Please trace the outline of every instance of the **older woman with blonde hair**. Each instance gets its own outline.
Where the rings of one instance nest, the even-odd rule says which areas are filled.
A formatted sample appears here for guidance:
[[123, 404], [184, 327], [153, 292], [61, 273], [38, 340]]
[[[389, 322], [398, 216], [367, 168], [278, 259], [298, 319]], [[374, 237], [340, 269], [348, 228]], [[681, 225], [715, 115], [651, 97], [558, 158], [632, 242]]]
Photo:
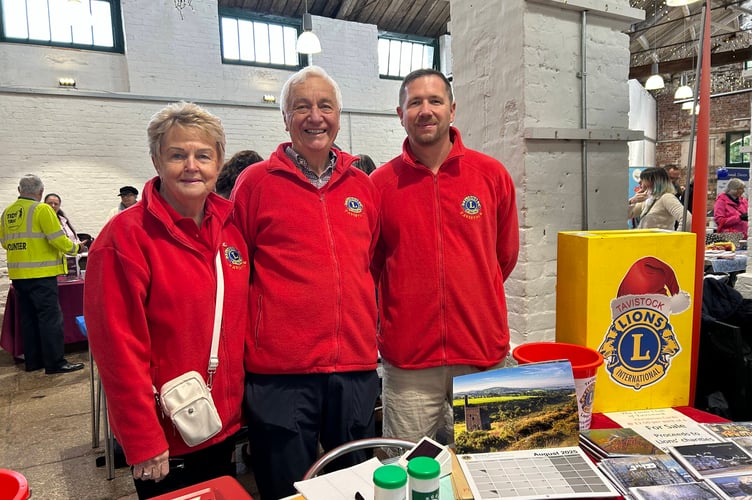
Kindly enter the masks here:
[[717, 226], [716, 232], [722, 233], [735, 232], [743, 233], [743, 238], [747, 238], [748, 228], [748, 200], [742, 196], [746, 188], [744, 181], [737, 178], [733, 178], [729, 180], [724, 192], [718, 196], [714, 205], [714, 216]]
[[[90, 249], [85, 292], [85, 315], [92, 352], [97, 363], [108, 402], [112, 428], [131, 467], [139, 498], [149, 498], [217, 477], [233, 474], [234, 434], [240, 429], [244, 379], [243, 357], [245, 336], [249, 334], [248, 295], [250, 269], [245, 241], [231, 221], [232, 203], [213, 193], [225, 151], [225, 135], [219, 119], [195, 104], [183, 102], [169, 105], [154, 115], [147, 128], [151, 159], [157, 174], [143, 188], [141, 201], [108, 222]], [[198, 443], [183, 439], [170, 418], [166, 417], [154, 395], [169, 380], [191, 371], [199, 372], [208, 385], [222, 425], [214, 436]], [[223, 311], [217, 354], [218, 365], [213, 373], [209, 366], [215, 318], [215, 304], [222, 284], [224, 288]]]
[[[629, 199], [629, 218], [639, 218], [638, 229], [655, 228], [673, 230], [678, 222], [678, 228], [682, 228], [684, 208], [676, 197], [673, 185], [665, 169], [657, 167], [652, 167], [644, 169], [640, 174], [640, 191]], [[691, 226], [691, 214], [687, 211], [687, 226]]]

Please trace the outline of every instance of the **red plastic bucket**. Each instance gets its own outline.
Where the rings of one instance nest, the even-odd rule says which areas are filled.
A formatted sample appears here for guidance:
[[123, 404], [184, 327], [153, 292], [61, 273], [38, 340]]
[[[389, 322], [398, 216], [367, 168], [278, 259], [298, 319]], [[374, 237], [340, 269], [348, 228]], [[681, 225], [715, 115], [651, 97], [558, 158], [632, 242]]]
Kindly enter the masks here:
[[30, 496], [30, 492], [27, 480], [21, 473], [7, 469], [0, 469], [0, 500], [27, 500]]
[[598, 368], [603, 362], [603, 357], [599, 352], [585, 346], [556, 342], [532, 342], [517, 346], [512, 353], [515, 360], [521, 364], [565, 359], [571, 362], [574, 378], [585, 378], [595, 376]]
[[603, 357], [599, 352], [585, 346], [556, 342], [533, 342], [520, 345], [513, 350], [512, 355], [520, 364], [560, 360], [567, 360], [571, 363], [577, 398], [580, 426], [581, 430], [589, 429], [592, 419], [592, 410], [594, 398], [594, 389], [597, 370], [603, 363]]

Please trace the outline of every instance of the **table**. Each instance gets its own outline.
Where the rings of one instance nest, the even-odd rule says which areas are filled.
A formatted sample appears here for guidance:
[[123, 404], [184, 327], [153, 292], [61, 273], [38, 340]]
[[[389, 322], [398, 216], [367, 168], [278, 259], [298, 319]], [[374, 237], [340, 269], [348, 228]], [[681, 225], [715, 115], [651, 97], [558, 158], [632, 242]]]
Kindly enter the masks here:
[[[64, 280], [59, 280], [58, 284], [59, 294], [59, 301], [63, 312], [64, 324], [64, 340], [67, 345], [88, 340], [81, 333], [76, 324], [75, 317], [83, 314], [83, 303], [84, 281], [80, 279]], [[0, 337], [0, 347], [13, 355], [17, 359], [23, 357], [23, 342], [20, 327], [20, 318], [15, 290], [11, 284], [8, 293]]]
[[713, 256], [705, 255], [705, 264], [706, 272], [710, 269], [714, 272], [732, 273], [745, 271], [747, 266], [747, 250], [743, 251], [737, 251], [733, 259], [729, 258], [720, 258]]
[[[682, 407], [674, 407], [675, 410], [689, 417], [696, 422], [701, 423], [716, 423], [729, 422], [729, 420], [714, 414], [703, 411], [693, 407], [686, 406]], [[617, 428], [622, 427], [601, 413], [594, 413], [592, 417], [591, 428], [596, 429], [604, 429]]]

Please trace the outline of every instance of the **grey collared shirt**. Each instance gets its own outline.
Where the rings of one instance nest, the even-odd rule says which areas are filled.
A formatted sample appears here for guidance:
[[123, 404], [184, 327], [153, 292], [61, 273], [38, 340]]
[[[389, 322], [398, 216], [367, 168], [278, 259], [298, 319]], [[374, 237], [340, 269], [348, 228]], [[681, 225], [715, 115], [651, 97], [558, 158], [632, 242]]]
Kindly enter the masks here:
[[319, 176], [312, 170], [308, 167], [308, 163], [303, 157], [293, 150], [292, 146], [289, 146], [284, 150], [287, 155], [301, 171], [304, 175], [315, 187], [320, 189], [327, 184], [331, 177], [336, 163], [337, 157], [334, 151], [330, 150], [329, 155], [329, 159], [327, 167], [323, 173]]

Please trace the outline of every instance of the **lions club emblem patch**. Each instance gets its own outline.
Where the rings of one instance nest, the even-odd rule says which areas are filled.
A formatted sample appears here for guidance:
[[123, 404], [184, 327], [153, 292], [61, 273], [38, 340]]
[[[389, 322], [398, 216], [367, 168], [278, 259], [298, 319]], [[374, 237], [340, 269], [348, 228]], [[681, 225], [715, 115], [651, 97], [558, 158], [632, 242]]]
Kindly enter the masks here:
[[243, 258], [240, 252], [236, 247], [223, 244], [223, 250], [224, 256], [231, 268], [236, 269], [241, 268], [246, 265], [246, 261]]
[[355, 215], [360, 215], [363, 211], [363, 204], [358, 198], [354, 197], [347, 197], [345, 200], [345, 205], [346, 209], [350, 214]]
[[462, 204], [462, 208], [463, 216], [474, 219], [479, 217], [481, 214], [481, 210], [482, 206], [479, 198], [473, 195], [468, 195], [463, 199]]

